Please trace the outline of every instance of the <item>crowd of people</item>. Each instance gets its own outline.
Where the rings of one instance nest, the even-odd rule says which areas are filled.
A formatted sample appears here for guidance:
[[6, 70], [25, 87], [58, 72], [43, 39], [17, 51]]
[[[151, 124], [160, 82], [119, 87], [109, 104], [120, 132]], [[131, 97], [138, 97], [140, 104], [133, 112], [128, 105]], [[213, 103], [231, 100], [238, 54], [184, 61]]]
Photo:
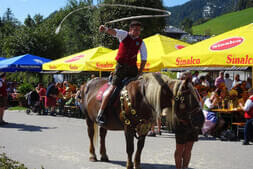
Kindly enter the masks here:
[[[40, 112], [43, 114], [53, 115], [54, 116], [58, 114], [56, 113], [63, 115], [66, 112], [65, 107], [68, 106], [77, 107], [75, 108], [79, 109], [80, 101], [80, 90], [78, 86], [67, 81], [65, 81], [61, 83], [59, 82], [55, 83], [53, 82], [49, 84], [47, 88], [44, 87], [43, 84], [39, 83], [35, 90], [39, 97]], [[56, 110], [57, 107], [58, 111], [58, 113]]]

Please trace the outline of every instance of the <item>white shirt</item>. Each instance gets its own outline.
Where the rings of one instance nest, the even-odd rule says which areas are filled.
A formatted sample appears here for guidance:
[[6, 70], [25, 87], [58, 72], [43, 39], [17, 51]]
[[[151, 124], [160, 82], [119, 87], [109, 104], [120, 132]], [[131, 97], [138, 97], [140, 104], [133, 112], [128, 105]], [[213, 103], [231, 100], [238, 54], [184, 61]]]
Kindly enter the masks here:
[[[119, 29], [115, 29], [116, 33], [116, 36], [115, 37], [119, 39], [119, 42], [121, 42], [127, 37], [128, 33], [127, 31]], [[141, 60], [146, 61], [147, 59], [147, 51], [146, 46], [143, 40], [142, 43], [140, 47]]]
[[247, 99], [247, 100], [243, 108], [243, 110], [247, 112], [250, 111], [253, 106], [253, 103], [251, 99]]
[[223, 79], [225, 80], [225, 85], [229, 91], [230, 90], [232, 89], [233, 80], [232, 80], [228, 78]]
[[241, 84], [241, 81], [235, 81], [234, 79], [232, 86], [232, 88], [239, 84]]
[[211, 102], [210, 98], [206, 98], [204, 102], [204, 106], [205, 105], [210, 109], [214, 108], [214, 104]]

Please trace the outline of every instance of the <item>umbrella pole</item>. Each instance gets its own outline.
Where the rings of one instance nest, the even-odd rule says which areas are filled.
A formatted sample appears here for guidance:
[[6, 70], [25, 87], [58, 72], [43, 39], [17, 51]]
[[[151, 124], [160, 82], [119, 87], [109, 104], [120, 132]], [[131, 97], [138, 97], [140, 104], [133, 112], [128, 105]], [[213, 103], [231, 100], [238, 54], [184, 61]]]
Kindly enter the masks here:
[[251, 86], [252, 88], [253, 82], [253, 65], [251, 68], [252, 72], [251, 73], [251, 79], [252, 81]]
[[99, 72], [99, 76], [101, 79], [102, 75], [102, 72], [100, 70]]

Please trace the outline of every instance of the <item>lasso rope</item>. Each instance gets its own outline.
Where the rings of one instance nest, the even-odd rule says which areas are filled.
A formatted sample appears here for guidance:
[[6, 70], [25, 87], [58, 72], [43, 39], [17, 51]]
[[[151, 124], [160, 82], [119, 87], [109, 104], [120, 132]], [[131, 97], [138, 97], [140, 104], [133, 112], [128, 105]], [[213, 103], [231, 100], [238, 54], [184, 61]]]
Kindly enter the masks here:
[[[127, 17], [122, 18], [113, 20], [111, 21], [106, 22], [105, 24], [109, 24], [118, 22], [123, 21], [135, 19], [145, 18], [162, 17], [167, 17], [171, 15], [172, 14], [168, 11], [154, 8], [144, 7], [130, 5], [116, 4], [98, 4], [97, 7], [122, 7], [132, 8], [146, 10], [160, 12], [166, 13], [162, 15], [142, 15]], [[83, 9], [87, 9], [96, 7], [97, 6], [86, 6], [81, 8], [75, 9], [77, 10], [72, 11], [67, 15], [66, 15], [60, 23], [58, 27], [56, 29], [55, 33], [58, 34], [61, 28], [62, 23], [66, 20], [67, 17], [74, 13]]]
[[154, 8], [143, 7], [130, 5], [114, 4], [99, 4], [98, 6], [104, 7], [102, 6], [118, 7], [123, 7], [139, 9], [153, 11], [166, 13], [167, 14], [159, 15], [142, 15], [127, 17], [122, 18], [113, 20], [111, 21], [106, 22], [105, 24], [109, 24], [118, 22], [128, 20], [144, 18], [161, 17], [167, 17], [171, 15], [172, 14], [168, 11]]

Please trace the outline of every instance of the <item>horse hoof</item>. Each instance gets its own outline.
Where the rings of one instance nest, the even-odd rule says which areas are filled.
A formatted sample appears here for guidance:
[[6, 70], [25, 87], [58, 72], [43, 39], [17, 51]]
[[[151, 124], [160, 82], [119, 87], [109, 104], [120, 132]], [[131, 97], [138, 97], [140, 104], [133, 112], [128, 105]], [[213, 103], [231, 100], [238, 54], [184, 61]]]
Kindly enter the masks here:
[[97, 160], [97, 158], [95, 157], [91, 157], [90, 156], [89, 161], [94, 162], [98, 161]]
[[133, 164], [130, 163], [130, 165], [128, 162], [126, 168], [129, 169], [133, 169]]
[[139, 166], [135, 166], [134, 169], [141, 169], [141, 167]]
[[109, 160], [107, 156], [103, 157], [102, 156], [100, 160], [103, 162], [109, 162]]

